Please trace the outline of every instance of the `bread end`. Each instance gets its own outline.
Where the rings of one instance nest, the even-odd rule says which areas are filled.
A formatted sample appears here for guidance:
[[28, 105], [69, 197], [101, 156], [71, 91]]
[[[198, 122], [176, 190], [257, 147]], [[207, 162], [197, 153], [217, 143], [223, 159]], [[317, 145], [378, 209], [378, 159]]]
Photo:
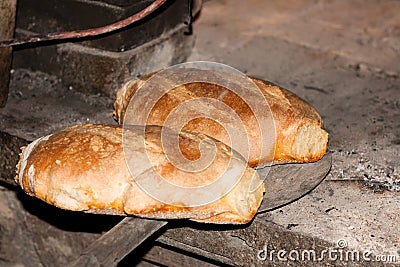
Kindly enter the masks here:
[[297, 161], [308, 162], [313, 162], [321, 159], [326, 152], [327, 148], [328, 138], [328, 133], [319, 126], [312, 123], [306, 123], [299, 127], [295, 135], [292, 145], [291, 150], [293, 155]]

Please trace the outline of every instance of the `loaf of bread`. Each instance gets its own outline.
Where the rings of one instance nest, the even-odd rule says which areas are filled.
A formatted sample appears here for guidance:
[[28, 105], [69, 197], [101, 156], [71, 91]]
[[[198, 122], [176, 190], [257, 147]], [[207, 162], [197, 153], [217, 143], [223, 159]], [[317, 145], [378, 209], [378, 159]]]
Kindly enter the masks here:
[[[164, 126], [169, 114], [183, 103], [194, 99], [211, 98], [221, 102], [231, 108], [237, 115], [246, 131], [249, 142], [248, 156], [241, 153], [247, 160], [251, 167], [260, 167], [267, 164], [277, 164], [295, 162], [313, 162], [321, 159], [326, 152], [328, 140], [328, 134], [323, 128], [322, 120], [315, 108], [299, 97], [289, 91], [268, 82], [254, 78], [250, 78], [259, 89], [264, 97], [257, 97], [255, 106], [262, 106], [263, 100], [267, 102], [273, 118], [274, 127], [265, 130], [275, 131], [274, 140], [274, 150], [263, 154], [261, 150], [263, 140], [257, 127], [257, 119], [253, 111], [246, 103], [247, 99], [242, 99], [229, 88], [211, 83], [195, 82], [179, 85], [164, 94], [153, 107], [147, 119], [147, 124]], [[238, 128], [216, 106], [206, 102], [202, 107], [198, 108], [204, 116], [203, 118], [198, 117], [188, 122], [183, 128], [184, 130], [201, 133], [214, 138], [234, 148], [239, 152], [242, 152], [233, 146], [225, 127], [217, 122], [226, 121], [234, 128]], [[127, 82], [118, 92], [114, 106], [114, 119], [123, 125], [127, 109], [134, 95], [156, 72]], [[206, 117], [210, 114], [218, 114], [216, 121]], [[173, 83], [164, 78], [165, 83]]]
[[[242, 157], [224, 144], [202, 134], [195, 134], [183, 131], [178, 135], [164, 127], [154, 126], [133, 126], [125, 129], [120, 126], [94, 125], [89, 124], [73, 126], [35, 141], [23, 148], [17, 168], [16, 182], [30, 195], [63, 209], [93, 213], [123, 215], [134, 215], [147, 218], [168, 219], [189, 219], [202, 222], [239, 224], [249, 222], [256, 213], [264, 194], [264, 186], [256, 171], [249, 167]], [[185, 170], [172, 164], [171, 155], [165, 155], [164, 147], [169, 145], [178, 137], [179, 150], [188, 162], [195, 163], [203, 157], [202, 153], [215, 152], [212, 156], [212, 162], [207, 163], [204, 168]]]

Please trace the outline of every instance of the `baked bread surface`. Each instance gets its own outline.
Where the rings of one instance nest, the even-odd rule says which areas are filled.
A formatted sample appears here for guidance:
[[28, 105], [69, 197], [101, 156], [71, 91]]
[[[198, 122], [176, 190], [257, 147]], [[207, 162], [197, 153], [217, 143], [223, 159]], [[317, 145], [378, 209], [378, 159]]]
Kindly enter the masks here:
[[[264, 185], [254, 170], [248, 167], [242, 157], [224, 144], [201, 134], [195, 134], [183, 131], [179, 135], [179, 146], [184, 158], [194, 161], [200, 158], [202, 153], [215, 150], [215, 158], [208, 167], [196, 172], [181, 170], [173, 165], [164, 154], [161, 138], [162, 126], [135, 126], [124, 129], [120, 126], [98, 125], [87, 125], [77, 125], [37, 140], [23, 148], [17, 168], [16, 181], [25, 192], [57, 207], [69, 210], [103, 214], [134, 215], [147, 218], [168, 219], [189, 219], [202, 222], [236, 224], [249, 222], [255, 214], [262, 200], [264, 189]], [[199, 187], [217, 181], [225, 173], [230, 173], [211, 190], [190, 191], [190, 194], [179, 194], [179, 190], [171, 190], [160, 182], [160, 178], [180, 187]], [[160, 189], [163, 194], [176, 203], [166, 203], [155, 197], [141, 186], [147, 182], [152, 187]], [[211, 195], [215, 201], [196, 206], [191, 203], [199, 203]], [[223, 187], [230, 181], [234, 185], [232, 189], [224, 191]], [[167, 141], [172, 138], [172, 133], [166, 132]], [[128, 149], [123, 145], [126, 139], [129, 143]], [[151, 164], [152, 169], [148, 166], [147, 159]]]
[[[278, 164], [294, 162], [315, 162], [322, 158], [327, 149], [328, 139], [328, 134], [323, 128], [323, 123], [321, 117], [314, 107], [293, 93], [269, 82], [254, 78], [250, 78], [259, 88], [263, 96], [255, 100], [260, 107], [266, 99], [274, 125], [270, 130], [276, 132], [268, 137], [275, 140], [262, 140], [261, 131], [258, 125], [257, 117], [246, 101], [230, 90], [216, 84], [197, 82], [180, 85], [165, 93], [152, 108], [147, 120], [147, 124], [164, 126], [168, 117], [173, 110], [183, 103], [194, 99], [205, 98], [215, 99], [224, 103], [236, 113], [247, 134], [249, 149], [243, 153], [240, 148], [236, 149], [248, 160], [248, 164], [252, 167], [261, 167], [268, 164]], [[207, 103], [197, 108], [199, 112], [206, 115], [202, 118], [195, 118], [183, 126], [183, 130], [201, 133], [214, 138], [232, 147], [232, 141], [226, 128], [216, 121], [227, 121], [233, 128], [238, 121], [234, 121], [222, 112], [218, 106]], [[125, 84], [117, 93], [114, 109], [114, 118], [119, 123], [123, 125], [130, 102], [134, 95], [156, 72], [141, 77], [133, 79]], [[274, 142], [274, 148], [266, 152], [262, 150], [263, 142]], [[212, 113], [217, 120], [206, 117]], [[129, 116], [135, 115], [130, 112]]]

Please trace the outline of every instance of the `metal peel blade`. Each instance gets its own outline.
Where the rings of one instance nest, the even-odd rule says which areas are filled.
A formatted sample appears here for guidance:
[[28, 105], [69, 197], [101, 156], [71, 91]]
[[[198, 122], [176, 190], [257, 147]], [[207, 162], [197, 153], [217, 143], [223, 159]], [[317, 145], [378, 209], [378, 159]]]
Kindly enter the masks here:
[[[262, 202], [259, 208], [258, 213], [269, 211], [290, 203], [300, 198], [312, 190], [323, 180], [330, 170], [332, 163], [332, 158], [331, 153], [328, 152], [322, 159], [316, 162], [312, 163], [291, 164], [277, 165], [272, 166], [269, 171], [264, 182], [266, 191]], [[261, 177], [265, 177], [266, 173], [269, 169], [266, 168], [257, 170], [260, 176]]]
[[[134, 217], [127, 217], [84, 250], [81, 254], [70, 266], [78, 267], [83, 266], [116, 266], [118, 262], [161, 228], [167, 225], [167, 221], [145, 219]], [[266, 178], [265, 183], [266, 190], [263, 201], [259, 209], [258, 213], [265, 212], [282, 206], [292, 202], [303, 196], [312, 190], [325, 178], [331, 167], [331, 154], [327, 153], [322, 159], [315, 163], [278, 165], [272, 166]], [[267, 173], [267, 168], [257, 170], [263, 178]]]

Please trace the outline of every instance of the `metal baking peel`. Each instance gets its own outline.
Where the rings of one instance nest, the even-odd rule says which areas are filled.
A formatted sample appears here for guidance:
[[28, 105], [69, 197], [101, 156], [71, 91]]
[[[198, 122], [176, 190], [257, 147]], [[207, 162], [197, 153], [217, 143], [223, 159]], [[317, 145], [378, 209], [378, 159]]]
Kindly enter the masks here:
[[[116, 266], [120, 260], [121, 260], [153, 234], [168, 223], [168, 221], [144, 219], [136, 217], [126, 217], [119, 223], [109, 231], [104, 234], [97, 240], [84, 250], [78, 258], [70, 266]], [[332, 158], [329, 151], [322, 159], [314, 163], [291, 164], [277, 165], [271, 167], [265, 180], [265, 185], [266, 191], [264, 195], [263, 201], [259, 209], [258, 213], [269, 211], [281, 207], [294, 201], [305, 195], [315, 188], [325, 177], [328, 173], [331, 167]], [[257, 170], [262, 178], [266, 176], [267, 168]]]
[[[259, 213], [275, 209], [290, 203], [300, 198], [315, 188], [323, 180], [330, 170], [332, 160], [331, 153], [327, 152], [325, 156], [319, 161], [312, 163], [303, 163], [276, 165], [272, 166], [264, 182], [266, 191], [263, 198], [263, 201], [260, 206], [258, 212]], [[264, 177], [266, 170], [264, 169], [258, 169], [260, 177]]]

